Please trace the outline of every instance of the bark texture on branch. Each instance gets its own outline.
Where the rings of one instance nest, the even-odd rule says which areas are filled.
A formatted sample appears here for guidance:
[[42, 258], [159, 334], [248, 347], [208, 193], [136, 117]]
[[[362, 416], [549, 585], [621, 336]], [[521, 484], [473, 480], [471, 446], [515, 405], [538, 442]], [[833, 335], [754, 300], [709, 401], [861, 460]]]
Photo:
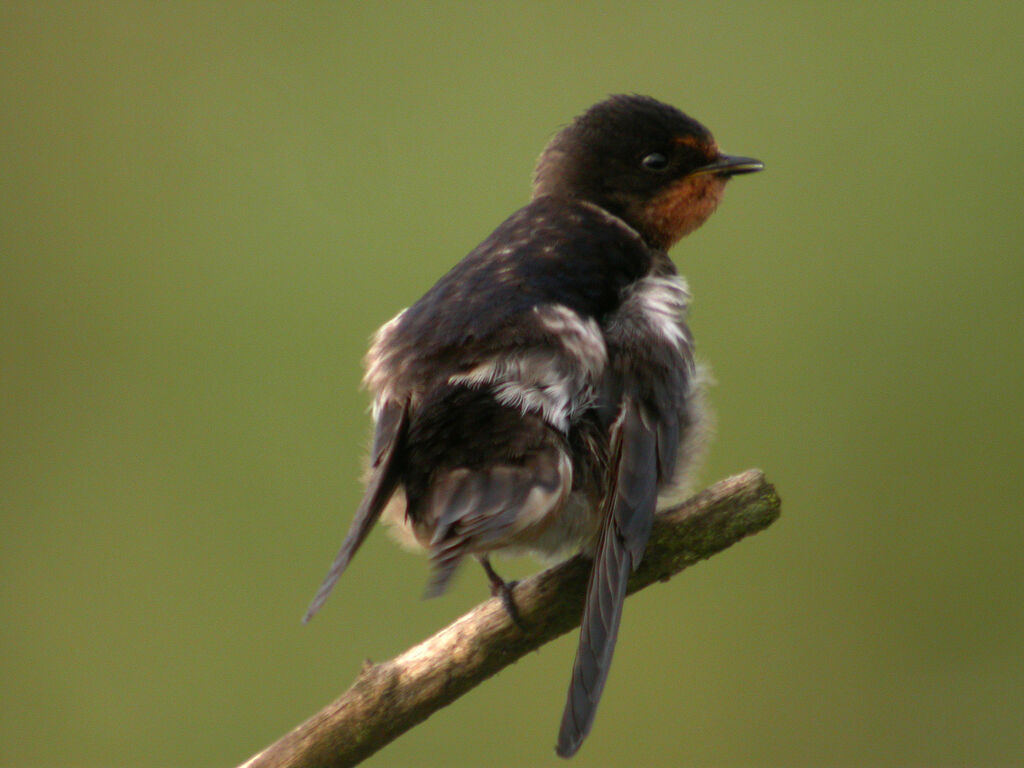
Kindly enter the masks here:
[[[438, 633], [392, 660], [365, 666], [350, 689], [326, 707], [245, 763], [241, 768], [338, 768], [355, 765], [437, 711], [516, 660], [579, 625], [590, 562], [578, 555], [515, 586], [514, 600], [527, 632], [513, 625], [499, 599], [490, 598]], [[780, 499], [760, 470], [749, 470], [718, 483], [680, 505], [658, 514], [642, 564], [629, 581], [629, 594], [669, 577], [770, 525], [780, 514]]]

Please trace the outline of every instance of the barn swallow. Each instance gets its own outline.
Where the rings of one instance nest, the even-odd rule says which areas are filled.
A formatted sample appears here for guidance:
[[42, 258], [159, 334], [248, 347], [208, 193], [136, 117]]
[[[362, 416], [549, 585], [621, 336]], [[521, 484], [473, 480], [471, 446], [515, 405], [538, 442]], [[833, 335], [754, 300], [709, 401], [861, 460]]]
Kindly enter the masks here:
[[378, 330], [366, 358], [365, 383], [373, 396], [374, 433], [366, 491], [344, 542], [305, 618], [315, 614], [382, 512], [428, 553], [432, 567], [427, 596], [441, 594], [461, 562], [470, 554], [482, 562], [495, 588], [507, 588], [490, 566], [491, 553], [533, 553], [548, 558], [581, 551], [592, 557], [578, 647], [556, 749], [563, 758], [574, 754], [590, 730], [610, 666], [629, 576], [643, 558], [659, 497], [679, 485], [699, 452], [705, 421], [692, 337], [685, 320], [690, 293], [666, 251], [714, 213], [729, 178], [763, 169], [760, 160], [723, 154], [707, 128], [675, 108], [643, 95], [616, 95], [591, 107], [553, 137], [536, 164], [532, 198], [412, 305]]

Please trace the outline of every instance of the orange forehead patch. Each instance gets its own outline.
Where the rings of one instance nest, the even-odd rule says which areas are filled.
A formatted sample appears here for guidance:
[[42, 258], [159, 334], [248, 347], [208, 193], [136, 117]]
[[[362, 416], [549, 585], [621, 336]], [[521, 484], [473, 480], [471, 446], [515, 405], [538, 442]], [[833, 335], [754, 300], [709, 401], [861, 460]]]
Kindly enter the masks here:
[[707, 142], [697, 137], [690, 135], [676, 137], [672, 139], [673, 143], [688, 146], [702, 153], [710, 160], [718, 156], [719, 152], [717, 144], [715, 141]]

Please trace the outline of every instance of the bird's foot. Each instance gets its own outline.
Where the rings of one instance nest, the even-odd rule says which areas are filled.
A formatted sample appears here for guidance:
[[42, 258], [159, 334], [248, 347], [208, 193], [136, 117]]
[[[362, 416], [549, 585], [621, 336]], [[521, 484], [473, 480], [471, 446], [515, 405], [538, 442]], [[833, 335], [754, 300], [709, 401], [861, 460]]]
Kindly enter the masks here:
[[500, 598], [502, 604], [511, 620], [525, 634], [526, 629], [513, 598], [513, 591], [518, 582], [514, 581], [505, 582], [496, 572], [491, 565], [489, 559], [485, 556], [479, 558], [490, 583], [490, 592], [492, 596]]

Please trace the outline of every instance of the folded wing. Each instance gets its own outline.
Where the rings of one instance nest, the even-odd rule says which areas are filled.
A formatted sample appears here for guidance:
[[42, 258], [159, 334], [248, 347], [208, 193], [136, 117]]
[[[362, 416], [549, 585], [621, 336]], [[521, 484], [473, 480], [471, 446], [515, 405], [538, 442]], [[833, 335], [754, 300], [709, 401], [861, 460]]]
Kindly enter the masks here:
[[321, 607], [356, 552], [362, 544], [396, 489], [399, 478], [399, 456], [408, 425], [408, 411], [406, 405], [390, 401], [383, 403], [378, 414], [371, 457], [371, 474], [362, 499], [349, 530], [335, 558], [325, 579], [311, 603], [303, 619], [304, 623], [308, 622]]
[[658, 480], [657, 433], [645, 424], [638, 407], [628, 401], [613, 429], [609, 470], [609, 485], [604, 507], [601, 533], [587, 589], [579, 643], [556, 750], [560, 756], [567, 757], [575, 753], [591, 728], [610, 667], [620, 622], [629, 574], [640, 562], [650, 533], [655, 511]]

